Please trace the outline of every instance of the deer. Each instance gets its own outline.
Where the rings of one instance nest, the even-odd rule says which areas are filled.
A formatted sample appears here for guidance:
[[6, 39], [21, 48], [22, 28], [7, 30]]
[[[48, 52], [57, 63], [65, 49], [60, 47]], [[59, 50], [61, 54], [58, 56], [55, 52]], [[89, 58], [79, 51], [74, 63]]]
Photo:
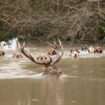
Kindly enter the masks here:
[[[5, 48], [7, 48], [7, 43], [5, 41], [1, 41], [0, 44], [0, 56], [4, 56], [5, 54], [5, 50], [4, 52]], [[2, 50], [1, 51], [1, 49], [2, 49]]]
[[13, 52], [13, 56], [12, 57], [16, 59], [21, 58], [23, 58], [23, 54], [19, 51], [20, 47], [20, 44], [18, 40], [17, 39], [16, 45], [17, 43], [16, 48], [17, 49]]
[[88, 49], [90, 53], [103, 53], [103, 49], [99, 46], [95, 46], [95, 47], [90, 46]]
[[3, 47], [7, 45], [8, 44], [4, 41], [1, 41], [0, 44], [1, 47]]
[[[63, 55], [63, 47], [61, 42], [58, 38], [58, 44], [54, 43], [48, 43], [52, 46], [53, 46], [55, 53], [56, 53], [54, 59], [49, 53], [38, 55], [35, 59], [30, 53], [30, 52], [25, 50], [25, 42], [23, 45], [20, 50], [20, 52], [24, 54], [27, 58], [36, 64], [41, 65], [44, 67], [43, 74], [44, 75], [53, 75], [60, 76], [63, 72], [60, 68], [55, 65], [61, 60], [61, 59]], [[61, 53], [59, 53], [60, 50]]]
[[70, 50], [70, 56], [74, 58], [78, 58], [79, 56], [80, 51], [78, 49], [74, 48], [73, 48], [71, 49]]

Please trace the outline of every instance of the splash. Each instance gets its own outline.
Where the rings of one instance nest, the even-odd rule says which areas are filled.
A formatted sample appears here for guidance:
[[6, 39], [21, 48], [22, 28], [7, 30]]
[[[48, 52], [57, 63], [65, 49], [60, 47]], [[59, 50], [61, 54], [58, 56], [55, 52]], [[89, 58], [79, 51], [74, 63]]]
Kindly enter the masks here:
[[[2, 70], [0, 72], [0, 79], [41, 79], [54, 77], [54, 78], [58, 76], [44, 75], [42, 74], [44, 73], [39, 73], [27, 70], [23, 70], [19, 69], [21, 70], [17, 70], [13, 69], [15, 70], [4, 70], [6, 71]], [[62, 74], [59, 78], [60, 80], [64, 80], [64, 78], [69, 78], [69, 77], [73, 78], [77, 78], [77, 76], [69, 76], [65, 74]]]
[[18, 38], [14, 38], [11, 40], [9, 40], [9, 50], [16, 50], [18, 46], [17, 47]]

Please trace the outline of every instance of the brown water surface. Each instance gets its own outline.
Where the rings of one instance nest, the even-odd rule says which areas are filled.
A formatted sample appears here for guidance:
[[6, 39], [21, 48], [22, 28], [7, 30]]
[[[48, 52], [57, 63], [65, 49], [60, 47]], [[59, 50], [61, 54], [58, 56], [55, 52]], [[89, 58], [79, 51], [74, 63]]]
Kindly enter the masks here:
[[[0, 105], [105, 105], [105, 57], [82, 58], [76, 59], [72, 59], [70, 58], [66, 59], [62, 59], [58, 65], [64, 72], [64, 74], [59, 78], [51, 76], [43, 76], [41, 75], [42, 69], [40, 66], [33, 63], [26, 58], [20, 59], [21, 60], [11, 59], [11, 56], [4, 56], [6, 57], [1, 57], [0, 64]], [[37, 49], [31, 49], [33, 54], [37, 54], [34, 52], [39, 51], [40, 48]]]

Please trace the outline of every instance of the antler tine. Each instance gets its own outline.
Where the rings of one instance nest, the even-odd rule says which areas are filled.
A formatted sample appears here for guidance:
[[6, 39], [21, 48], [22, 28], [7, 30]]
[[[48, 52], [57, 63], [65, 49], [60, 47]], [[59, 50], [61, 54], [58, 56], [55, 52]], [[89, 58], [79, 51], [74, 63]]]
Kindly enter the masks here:
[[53, 41], [54, 45], [57, 45], [56, 41]]
[[58, 40], [60, 47], [62, 51], [62, 55], [63, 57], [63, 53], [64, 49], [62, 44], [59, 38], [58, 39]]
[[21, 52], [21, 50], [24, 50], [25, 45], [25, 41], [22, 45], [21, 44], [18, 50]]
[[24, 48], [25, 46], [25, 41], [20, 49], [20, 53], [21, 52], [28, 58], [35, 63], [36, 63], [36, 62], [33, 57], [29, 54], [29, 50], [28, 49], [28, 53], [26, 53]]
[[47, 44], [51, 46], [55, 49], [59, 49], [59, 47], [57, 43], [55, 42], [57, 41], [53, 41], [53, 43], [47, 42]]
[[23, 49], [25, 46], [25, 41], [22, 46]]
[[24, 49], [25, 44], [23, 44], [22, 48], [20, 50], [25, 56], [35, 63], [33, 57], [31, 55], [30, 57], [29, 50], [27, 54]]
[[29, 49], [27, 53], [26, 53], [24, 49], [25, 43], [23, 43], [23, 45], [21, 49], [20, 50], [25, 56], [33, 62], [40, 65], [46, 65], [51, 63], [52, 61], [52, 60], [49, 56], [50, 60], [47, 64], [43, 63], [38, 63], [32, 56], [29, 51]]
[[47, 44], [53, 47], [55, 47], [55, 45], [49, 42], [47, 42]]
[[58, 46], [56, 42], [57, 41], [53, 41], [54, 45], [54, 48], [57, 49], [58, 49]]
[[59, 62], [63, 55], [63, 50], [64, 52], [62, 44], [59, 38], [58, 40], [59, 44], [61, 48], [61, 56], [58, 51], [57, 53], [57, 57], [55, 61], [53, 61], [52, 65], [54, 65], [58, 62]]
[[62, 45], [60, 39], [58, 37], [58, 41], [60, 45]]
[[19, 43], [17, 39], [16, 42], [16, 49], [18, 49], [19, 44], [18, 46]]

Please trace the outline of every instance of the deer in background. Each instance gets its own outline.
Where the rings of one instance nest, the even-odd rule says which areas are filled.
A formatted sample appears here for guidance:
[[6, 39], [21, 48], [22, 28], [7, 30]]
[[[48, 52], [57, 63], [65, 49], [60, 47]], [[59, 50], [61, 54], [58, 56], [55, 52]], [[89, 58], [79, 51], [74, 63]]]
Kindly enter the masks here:
[[1, 41], [0, 44], [0, 50], [1, 48], [0, 52], [0, 56], [4, 56], [5, 54], [5, 52], [11, 52], [12, 53], [12, 57], [15, 58], [22, 58], [23, 56], [23, 54], [19, 51], [20, 47], [20, 42], [19, 44], [18, 38], [12, 38], [14, 39], [7, 41], [9, 42], [3, 41]]
[[0, 52], [0, 56], [4, 56], [5, 54], [4, 50], [7, 45], [8, 44], [4, 41], [1, 41], [0, 44], [0, 50], [1, 48]]
[[15, 51], [13, 52], [13, 56], [11, 57], [16, 58], [22, 58], [23, 56], [23, 54], [19, 51], [20, 47], [20, 44], [18, 40], [17, 39], [16, 45], [17, 43]]
[[90, 46], [88, 49], [90, 53], [103, 53], [103, 49], [99, 46], [94, 46], [96, 47]]
[[[53, 46], [55, 52], [55, 56], [53, 58], [50, 54], [52, 53], [48, 54], [50, 53], [44, 54], [42, 54], [38, 56], [35, 58], [31, 55], [29, 51], [25, 51], [25, 47], [24, 49], [25, 43], [23, 45], [21, 49], [20, 48], [20, 52], [24, 54], [25, 56], [33, 62], [39, 65], [43, 65], [44, 67], [43, 75], [48, 75], [46, 74], [60, 76], [62, 74], [62, 70], [55, 65], [61, 60], [61, 59], [63, 55], [63, 47], [61, 42], [58, 38], [58, 43], [57, 45], [54, 41], [53, 45], [52, 43], [48, 43], [52, 46]], [[61, 53], [58, 52], [62, 51], [61, 52]]]
[[79, 56], [80, 51], [78, 49], [74, 48], [73, 48], [71, 49], [70, 50], [70, 56], [74, 58], [78, 58]]

